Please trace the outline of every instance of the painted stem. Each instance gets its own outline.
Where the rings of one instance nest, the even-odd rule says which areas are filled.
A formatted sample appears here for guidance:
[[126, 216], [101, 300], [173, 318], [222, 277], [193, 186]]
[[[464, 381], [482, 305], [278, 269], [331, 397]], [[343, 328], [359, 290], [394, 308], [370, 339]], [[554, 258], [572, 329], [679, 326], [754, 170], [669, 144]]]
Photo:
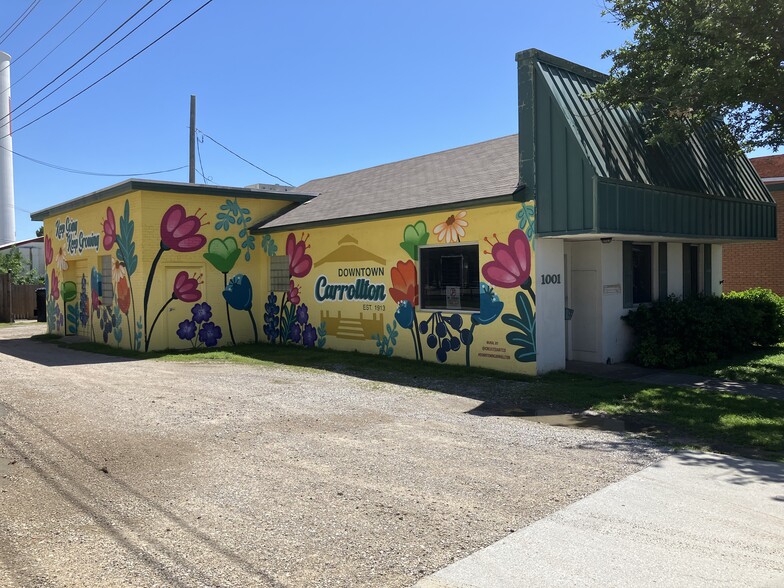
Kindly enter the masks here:
[[[233, 332], [230, 315], [230, 308], [227, 299], [225, 303], [226, 306], [227, 320], [230, 334], [232, 342], [232, 344], [236, 346], [235, 338]], [[227, 273], [224, 273], [224, 292], [227, 286]]]
[[128, 326], [129, 344], [129, 349], [133, 349], [135, 339], [131, 339], [131, 331], [132, 333], [129, 315], [126, 312], [126, 318]]
[[[131, 278], [129, 273], [128, 275], [128, 282], [130, 291], [132, 308], [133, 315], [134, 319], [133, 324], [133, 337], [132, 341], [129, 341], [130, 348], [133, 349], [135, 348], [136, 336], [136, 327], [137, 323], [136, 321], [135, 300], [133, 292], [133, 288]], [[129, 327], [129, 337], [131, 336], [130, 325]], [[126, 313], [126, 317], [128, 316]]]
[[168, 305], [174, 300], [176, 300], [176, 296], [172, 296], [161, 308], [157, 314], [149, 330], [149, 336], [145, 338], [145, 351], [147, 351], [149, 346], [149, 342], [153, 333], [156, 324], [159, 318]]
[[414, 346], [415, 353], [415, 357], [418, 361], [420, 359], [419, 350], [417, 346], [417, 337], [415, 331], [415, 326], [412, 326], [411, 329]]
[[[288, 300], [288, 293], [286, 292], [282, 294], [281, 301], [279, 320], [280, 338], [280, 344], [284, 343], [286, 340], [284, 337], [282, 317], [283, 317], [284, 309], [286, 304]], [[288, 337], [288, 334], [284, 335]], [[288, 325], [289, 327], [292, 325]]]
[[521, 288], [528, 293], [534, 305], [536, 304], [536, 297], [535, 293], [532, 288], [532, 281], [530, 277], [521, 285]]
[[414, 319], [414, 326], [416, 334], [416, 346], [418, 349], [419, 355], [419, 359], [423, 361], [423, 353], [422, 349], [421, 338], [419, 330], [419, 322], [416, 313], [415, 308], [413, 309]]
[[255, 343], [258, 343], [258, 336], [257, 325], [251, 309], [249, 308], [247, 311], [251, 319], [252, 324], [254, 333], [254, 337]]
[[151, 265], [145, 289], [143, 305], [144, 319], [145, 352], [147, 350], [148, 340], [149, 342], [147, 323], [148, 325], [147, 316], [147, 312], [148, 304], [152, 282], [158, 262], [166, 249], [162, 241], [161, 243], [161, 247], [155, 258]]
[[473, 342], [473, 333], [476, 325], [472, 322], [472, 324], [470, 330], [471, 338], [470, 336], [470, 341], [466, 346], [466, 367], [470, 367], [470, 349], [471, 345]]

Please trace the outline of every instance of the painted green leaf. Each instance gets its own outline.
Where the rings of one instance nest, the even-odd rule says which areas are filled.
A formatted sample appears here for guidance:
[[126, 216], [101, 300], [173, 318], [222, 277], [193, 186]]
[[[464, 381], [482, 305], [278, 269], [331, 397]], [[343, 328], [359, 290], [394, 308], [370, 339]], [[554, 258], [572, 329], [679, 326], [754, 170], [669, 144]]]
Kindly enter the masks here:
[[424, 221], [420, 220], [413, 225], [407, 225], [404, 230], [403, 240], [400, 244], [401, 248], [414, 260], [418, 260], [418, 250], [419, 246], [426, 244], [429, 238], [429, 234]]
[[138, 258], [135, 253], [134, 232], [134, 221], [130, 219], [130, 205], [128, 200], [126, 200], [123, 214], [120, 218], [119, 230], [117, 236], [118, 251], [117, 252], [117, 258], [124, 263], [129, 277], [133, 275], [137, 267], [138, 262]]
[[241, 253], [236, 241], [233, 237], [228, 237], [224, 239], [215, 238], [210, 241], [208, 245], [208, 251], [202, 255], [209, 262], [220, 272], [225, 274], [230, 272], [234, 266]]
[[77, 287], [75, 282], [71, 281], [65, 281], [62, 286], [61, 291], [63, 298], [66, 303], [71, 301], [75, 299], [77, 295]]
[[519, 315], [509, 314], [502, 315], [502, 322], [512, 327], [517, 331], [511, 331], [506, 335], [506, 339], [509, 344], [521, 347], [515, 351], [515, 358], [521, 362], [528, 362], [535, 361], [536, 357], [536, 333], [535, 312], [530, 300], [523, 292], [518, 292], [516, 296], [516, 303]]

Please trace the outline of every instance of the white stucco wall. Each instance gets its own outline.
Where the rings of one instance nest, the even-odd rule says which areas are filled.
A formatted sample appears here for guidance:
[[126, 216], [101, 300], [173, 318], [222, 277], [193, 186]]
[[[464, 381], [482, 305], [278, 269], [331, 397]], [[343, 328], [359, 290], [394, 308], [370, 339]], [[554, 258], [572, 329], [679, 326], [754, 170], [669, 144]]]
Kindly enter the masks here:
[[626, 356], [631, 343], [632, 332], [620, 318], [630, 310], [623, 307], [623, 242], [619, 240], [614, 240], [610, 243], [601, 245], [600, 250], [601, 254], [602, 280], [601, 300], [603, 321], [602, 328], [602, 353], [599, 359], [604, 362], [617, 363], [626, 360]]
[[542, 373], [565, 368], [565, 331], [564, 308], [564, 286], [566, 279], [564, 268], [564, 241], [559, 239], [545, 239], [537, 238], [535, 242], [536, 264], [536, 292], [537, 298], [536, 317], [537, 372]]
[[668, 243], [667, 246], [668, 257], [667, 262], [668, 273], [667, 288], [669, 294], [673, 294], [679, 297], [683, 295], [683, 243]]
[[723, 276], [722, 263], [722, 245], [718, 244], [713, 244], [711, 247], [711, 267], [712, 277], [711, 292], [715, 295], [721, 295], [723, 286], [722, 285]]

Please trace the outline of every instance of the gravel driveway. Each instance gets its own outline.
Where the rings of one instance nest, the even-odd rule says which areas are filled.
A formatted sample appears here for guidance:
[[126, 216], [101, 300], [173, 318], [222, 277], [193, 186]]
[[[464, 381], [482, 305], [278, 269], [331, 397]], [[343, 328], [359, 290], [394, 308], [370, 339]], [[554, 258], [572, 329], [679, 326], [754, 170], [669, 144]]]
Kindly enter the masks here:
[[[481, 403], [471, 398], [470, 389], [448, 394], [432, 391], [445, 384], [413, 379], [410, 387], [301, 368], [207, 362], [132, 361], [79, 352], [27, 339], [44, 326], [30, 324], [0, 329], [0, 586], [404, 586], [659, 459], [662, 452], [640, 441], [614, 433], [546, 426], [513, 418], [468, 414]], [[494, 382], [498, 386], [525, 386], [519, 382]]]

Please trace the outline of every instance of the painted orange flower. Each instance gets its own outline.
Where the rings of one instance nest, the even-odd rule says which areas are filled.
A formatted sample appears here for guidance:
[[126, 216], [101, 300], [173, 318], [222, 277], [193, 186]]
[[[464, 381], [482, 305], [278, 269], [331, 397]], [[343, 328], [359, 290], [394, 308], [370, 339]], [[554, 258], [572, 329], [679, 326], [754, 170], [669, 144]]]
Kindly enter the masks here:
[[409, 301], [415, 307], [418, 303], [417, 271], [415, 263], [411, 260], [405, 262], [401, 261], [397, 262], [396, 266], [392, 268], [390, 272], [392, 283], [389, 293], [395, 302], [399, 303], [405, 300]]
[[445, 221], [436, 225], [432, 230], [436, 235], [439, 242], [452, 243], [456, 243], [460, 242], [460, 238], [465, 236], [465, 229], [468, 225], [468, 222], [464, 220], [467, 214], [466, 210], [462, 210], [455, 214], [450, 215]]
[[130, 288], [126, 276], [119, 279], [117, 286], [117, 298], [120, 309], [124, 314], [128, 314], [130, 306]]

